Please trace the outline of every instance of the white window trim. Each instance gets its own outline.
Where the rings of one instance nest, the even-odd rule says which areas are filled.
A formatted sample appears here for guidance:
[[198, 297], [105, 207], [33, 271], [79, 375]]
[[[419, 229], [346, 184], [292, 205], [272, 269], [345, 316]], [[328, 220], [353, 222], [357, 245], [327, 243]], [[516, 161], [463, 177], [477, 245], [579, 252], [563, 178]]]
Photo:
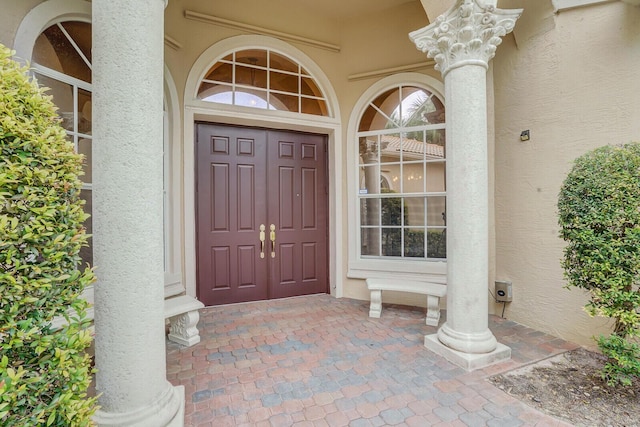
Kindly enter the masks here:
[[164, 228], [165, 242], [165, 275], [164, 279], [165, 293], [165, 298], [186, 292], [183, 277], [182, 247], [183, 235], [181, 216], [181, 171], [180, 164], [181, 156], [180, 135], [180, 109], [177, 88], [169, 70], [165, 64], [164, 70], [165, 136], [165, 153], [164, 157], [165, 167], [165, 179], [163, 187], [167, 195], [167, 204]]
[[371, 259], [359, 258], [360, 233], [358, 209], [357, 205], [359, 184], [357, 130], [360, 118], [363, 112], [374, 98], [384, 91], [401, 85], [422, 87], [432, 92], [444, 101], [444, 86], [442, 82], [430, 76], [418, 73], [400, 73], [380, 80], [367, 89], [358, 100], [353, 109], [349, 121], [347, 135], [347, 151], [346, 156], [347, 176], [348, 226], [348, 266], [347, 277], [361, 279], [395, 277], [410, 280], [414, 279], [427, 280], [439, 283], [446, 283], [446, 274], [447, 266], [446, 261], [424, 260]]

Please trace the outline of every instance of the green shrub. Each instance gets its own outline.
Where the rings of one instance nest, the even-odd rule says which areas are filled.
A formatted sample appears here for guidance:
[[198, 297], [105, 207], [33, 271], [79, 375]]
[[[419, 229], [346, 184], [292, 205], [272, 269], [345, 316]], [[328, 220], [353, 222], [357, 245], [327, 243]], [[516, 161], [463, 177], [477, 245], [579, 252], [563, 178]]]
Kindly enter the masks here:
[[599, 347], [610, 359], [602, 374], [610, 384], [631, 384], [631, 378], [640, 376], [639, 351], [631, 340], [640, 335], [640, 144], [633, 143], [628, 145], [600, 147], [578, 158], [562, 186], [558, 200], [560, 235], [568, 243], [564, 251], [563, 266], [569, 287], [577, 287], [588, 291], [591, 299], [584, 309], [590, 314], [614, 319], [613, 336], [598, 338]]
[[[81, 156], [74, 153], [72, 144], [67, 141], [65, 131], [60, 127], [53, 103], [26, 74], [27, 70], [11, 59], [12, 52], [0, 44], [0, 426], [34, 426], [38, 425], [75, 426], [91, 425], [91, 417], [95, 409], [95, 398], [86, 398], [92, 372], [89, 357], [85, 351], [92, 340], [86, 326], [85, 310], [87, 303], [79, 297], [85, 287], [95, 278], [89, 267], [80, 272], [79, 250], [87, 240], [82, 224], [86, 218], [80, 197]], [[60, 328], [52, 328], [52, 320], [61, 318], [66, 320]]]

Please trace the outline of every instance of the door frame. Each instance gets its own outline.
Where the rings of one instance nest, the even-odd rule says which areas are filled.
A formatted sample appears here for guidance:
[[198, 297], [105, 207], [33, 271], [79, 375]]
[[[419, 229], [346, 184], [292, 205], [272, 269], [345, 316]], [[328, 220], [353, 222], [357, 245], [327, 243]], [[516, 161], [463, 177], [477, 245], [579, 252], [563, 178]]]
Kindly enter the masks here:
[[[306, 54], [290, 44], [276, 38], [259, 35], [240, 35], [221, 40], [206, 49], [196, 60], [190, 70], [185, 84], [183, 126], [183, 190], [182, 197], [184, 233], [183, 257], [185, 285], [187, 294], [196, 297], [196, 276], [195, 169], [195, 121], [201, 121], [240, 126], [257, 127], [322, 134], [327, 135], [329, 193], [328, 197], [329, 211], [329, 239], [328, 243], [329, 273], [329, 288], [332, 296], [343, 297], [344, 255], [341, 240], [336, 237], [344, 234], [343, 178], [343, 157], [346, 149], [338, 99], [329, 79], [320, 67]], [[324, 92], [330, 112], [330, 117], [306, 115], [281, 111], [263, 110], [211, 103], [197, 99], [197, 92], [200, 81], [214, 62], [225, 54], [236, 49], [252, 47], [269, 48], [284, 53], [295, 59], [309, 71]]]
[[[319, 211], [315, 212], [327, 217], [324, 221], [324, 226], [318, 229], [326, 240], [323, 242], [324, 248], [322, 258], [325, 260], [321, 263], [323, 271], [322, 279], [317, 281], [318, 284], [322, 283], [322, 291], [314, 287], [312, 293], [330, 293], [331, 289], [330, 282], [330, 270], [329, 245], [330, 241], [328, 241], [330, 224], [328, 182], [329, 184], [329, 161], [328, 157], [329, 145], [329, 137], [324, 133], [291, 131], [282, 129], [277, 129], [261, 127], [253, 127], [223, 124], [218, 122], [205, 122], [197, 119], [194, 125], [194, 138], [202, 135], [201, 126], [205, 129], [215, 129], [216, 135], [233, 135], [232, 138], [237, 137], [234, 135], [244, 135], [248, 138], [257, 134], [263, 134], [265, 146], [263, 150], [259, 150], [256, 146], [255, 152], [264, 151], [263, 155], [259, 155], [253, 158], [256, 164], [261, 162], [256, 159], [261, 159], [265, 168], [263, 171], [267, 186], [269, 185], [269, 180], [272, 174], [267, 165], [280, 161], [278, 154], [278, 145], [272, 143], [280, 140], [272, 141], [270, 135], [275, 138], [284, 135], [287, 141], [292, 140], [301, 145], [308, 144], [310, 140], [306, 137], [313, 137], [312, 141], [318, 141], [318, 146], [324, 153], [320, 162], [316, 162], [317, 168], [323, 168], [321, 179], [316, 182], [315, 190], [327, 191], [321, 204], [318, 204]], [[282, 291], [277, 282], [271, 281], [275, 278], [272, 269], [276, 265], [269, 258], [268, 254], [270, 250], [267, 242], [266, 248], [267, 258], [264, 265], [265, 270], [266, 290], [266, 295], [257, 299], [252, 298], [247, 301], [269, 300], [273, 298], [286, 298], [287, 296], [276, 297], [272, 296]], [[200, 191], [195, 193], [195, 224], [196, 230], [203, 225], [200, 222], [198, 209], [201, 205], [203, 194], [200, 182], [202, 177], [199, 168], [203, 166], [194, 156], [195, 166], [193, 172], [194, 179]], [[270, 202], [270, 197], [268, 197], [268, 187], [264, 191], [267, 195], [266, 200], [263, 200], [265, 209], [264, 214], [265, 218], [259, 220], [255, 219], [255, 232], [258, 233], [257, 222], [264, 222], [263, 226], [269, 222], [276, 221], [275, 224], [279, 224], [276, 219], [279, 215], [273, 216], [275, 212], [270, 211], [274, 207]], [[199, 270], [202, 266], [200, 263], [203, 255], [200, 251], [203, 249], [197, 235], [196, 236], [196, 296], [200, 296], [202, 275]], [[232, 304], [243, 301], [233, 301], [220, 303], [219, 300], [211, 306], [223, 304]], [[199, 151], [198, 142], [194, 139], [194, 155]], [[291, 236], [283, 238], [278, 238], [278, 242], [290, 241]], [[243, 157], [234, 156], [236, 161], [243, 163]], [[304, 169], [300, 164], [306, 162], [301, 159], [296, 159], [300, 161], [295, 165]], [[207, 205], [210, 205], [211, 200], [210, 195], [206, 197]], [[299, 283], [296, 288], [305, 287], [304, 283]], [[213, 135], [211, 130], [204, 133], [206, 135]], [[286, 229], [281, 230], [277, 232], [289, 233]], [[205, 180], [212, 178], [208, 173]], [[290, 160], [284, 159], [285, 163], [289, 164]], [[210, 156], [205, 164], [209, 165]], [[298, 229], [297, 233], [302, 233], [302, 229]], [[203, 297], [201, 301], [205, 302], [207, 298]], [[299, 295], [308, 295], [311, 293], [303, 293]], [[265, 230], [268, 236], [269, 229]], [[248, 132], [241, 134], [236, 132]], [[228, 155], [223, 159], [229, 159]], [[245, 238], [248, 236], [243, 233]], [[249, 244], [245, 241], [244, 245]], [[277, 259], [276, 263], [281, 262]], [[221, 296], [224, 300], [225, 295]]]
[[250, 113], [243, 109], [242, 114], [235, 108], [213, 111], [210, 104], [203, 101], [195, 101], [190, 105], [185, 105], [184, 123], [183, 168], [184, 246], [185, 285], [187, 294], [196, 297], [197, 293], [196, 256], [196, 231], [195, 152], [195, 123], [199, 121], [213, 122], [228, 125], [235, 125], [323, 134], [327, 136], [328, 174], [329, 185], [328, 204], [329, 226], [328, 255], [328, 266], [329, 290], [331, 295], [339, 298], [343, 296], [342, 278], [343, 274], [343, 250], [337, 239], [338, 231], [343, 229], [342, 212], [343, 179], [342, 162], [342, 129], [338, 120], [321, 117], [316, 120], [294, 120], [275, 114], [271, 117], [265, 117], [264, 112]]

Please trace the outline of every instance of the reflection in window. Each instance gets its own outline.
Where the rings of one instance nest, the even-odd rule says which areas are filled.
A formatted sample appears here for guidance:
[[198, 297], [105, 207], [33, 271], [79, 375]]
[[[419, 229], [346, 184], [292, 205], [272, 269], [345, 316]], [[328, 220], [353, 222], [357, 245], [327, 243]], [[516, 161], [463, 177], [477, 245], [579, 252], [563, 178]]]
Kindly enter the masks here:
[[362, 258], [389, 257], [420, 259], [446, 259], [446, 181], [445, 116], [444, 105], [433, 93], [421, 88], [409, 86], [400, 86], [383, 92], [371, 102], [361, 117], [358, 134], [359, 167], [360, 254]]
[[220, 59], [208, 70], [200, 84], [197, 95], [199, 99], [209, 102], [255, 108], [276, 110], [315, 115], [328, 116], [328, 112], [326, 98], [312, 76], [298, 63], [281, 54], [269, 50], [259, 49], [246, 49], [233, 52]]

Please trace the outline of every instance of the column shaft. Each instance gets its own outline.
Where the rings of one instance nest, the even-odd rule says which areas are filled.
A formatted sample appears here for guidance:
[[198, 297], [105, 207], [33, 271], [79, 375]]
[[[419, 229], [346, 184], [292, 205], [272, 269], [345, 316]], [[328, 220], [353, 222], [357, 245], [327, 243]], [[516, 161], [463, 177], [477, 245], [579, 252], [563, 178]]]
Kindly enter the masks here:
[[445, 94], [447, 102], [447, 256], [447, 321], [437, 334], [440, 341], [453, 349], [467, 353], [488, 353], [496, 348], [496, 340], [488, 328], [488, 295], [487, 291], [488, 269], [488, 172], [487, 139], [486, 68], [481, 65], [468, 65], [451, 69], [445, 76]]
[[164, 329], [162, 168], [163, 142], [163, 38], [164, 2], [160, 0], [94, 0], [92, 4], [93, 14], [93, 104], [94, 118], [93, 212], [95, 265], [98, 282], [95, 287], [95, 310], [97, 389], [101, 408], [95, 416], [97, 423], [104, 426], [154, 426], [181, 425], [177, 417], [183, 405], [183, 395], [166, 380], [166, 362]]

